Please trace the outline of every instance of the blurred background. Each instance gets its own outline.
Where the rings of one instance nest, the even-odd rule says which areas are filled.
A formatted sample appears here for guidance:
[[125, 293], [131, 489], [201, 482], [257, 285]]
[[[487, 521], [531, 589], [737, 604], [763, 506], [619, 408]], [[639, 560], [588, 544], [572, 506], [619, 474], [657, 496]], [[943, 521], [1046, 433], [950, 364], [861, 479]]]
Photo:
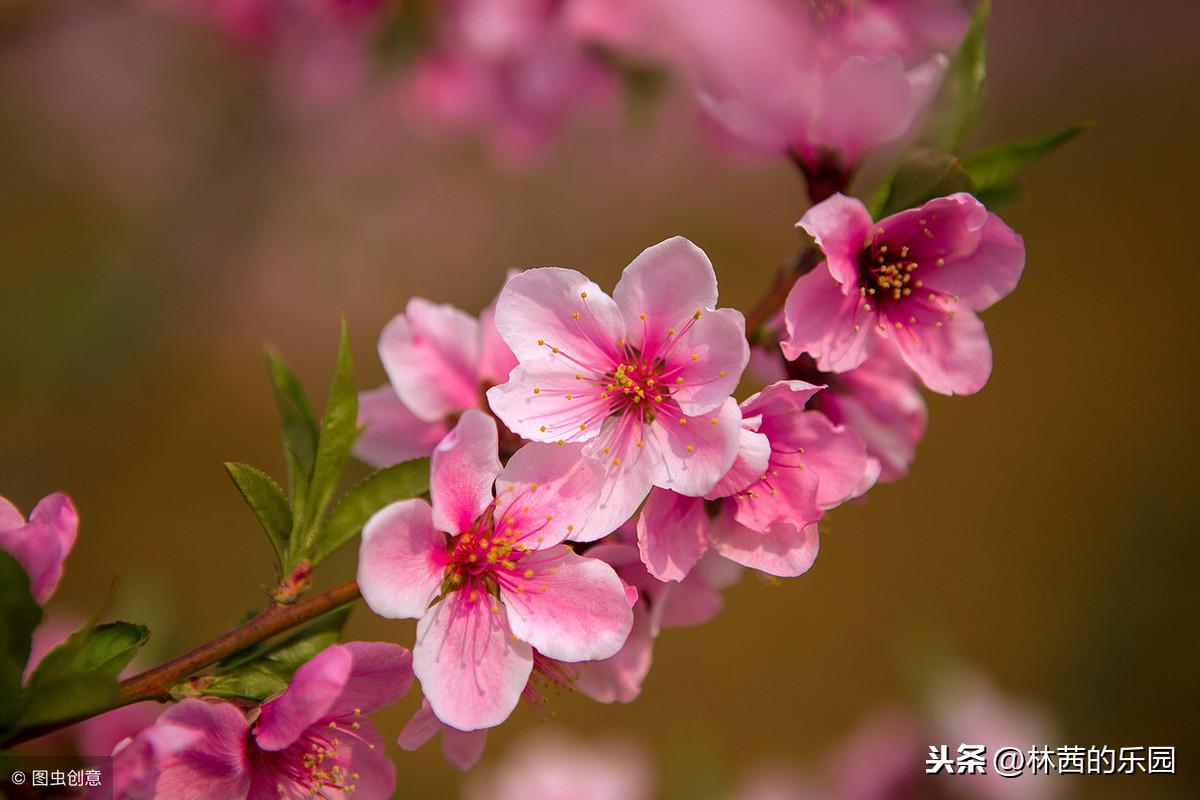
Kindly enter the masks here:
[[[55, 604], [88, 610], [119, 580], [117, 611], [154, 627], [156, 655], [167, 658], [217, 634], [263, 601], [272, 576], [269, 546], [220, 466], [233, 459], [283, 472], [275, 416], [261, 355], [264, 342], [281, 350], [317, 398], [328, 384], [340, 315], [348, 319], [361, 388], [384, 382], [374, 349], [379, 329], [415, 295], [478, 311], [497, 292], [507, 269], [544, 265], [574, 266], [608, 287], [642, 247], [680, 233], [706, 249], [718, 271], [723, 306], [750, 307], [800, 242], [791, 227], [807, 207], [802, 180], [784, 160], [718, 157], [695, 123], [692, 106], [669, 93], [654, 112], [579, 124], [540, 161], [519, 170], [499, 165], [475, 140], [420, 137], [382, 105], [349, 100], [312, 107], [281, 101], [255, 58], [200, 27], [142, 4], [103, 0], [63, 0], [7, 7], [0, 38], [0, 492], [25, 509], [52, 490], [70, 492], [82, 514], [81, 533]], [[997, 363], [988, 387], [974, 398], [929, 397], [931, 424], [908, 479], [874, 489], [865, 503], [837, 510], [823, 527], [821, 557], [807, 576], [772, 584], [747, 573], [713, 623], [663, 634], [641, 699], [608, 707], [569, 693], [551, 698], [548, 717], [524, 707], [492, 737], [485, 763], [531, 727], [634, 732], [649, 748], [673, 797], [692, 797], [763, 760], [808, 763], [848, 734], [865, 714], [908, 693], [914, 668], [931, 652], [948, 652], [988, 673], [1003, 690], [1041, 705], [1058, 723], [1053, 745], [1176, 745], [1178, 776], [1081, 778], [1071, 792], [1082, 798], [1199, 797], [1200, 661], [1196, 468], [1197, 319], [1186, 239], [1199, 212], [1194, 128], [1200, 117], [1200, 8], [1189, 2], [1005, 1], [992, 14], [989, 111], [975, 142], [982, 145], [1095, 119], [1097, 127], [1026, 174], [1027, 198], [1003, 214], [1028, 245], [1028, 266], [1018, 292], [985, 315]], [[455, 797], [460, 778], [432, 745], [415, 754], [396, 753], [402, 798]], [[413, 625], [379, 620], [359, 608], [349, 635], [411, 643]], [[378, 718], [390, 741], [417, 704], [416, 693]], [[327, 582], [352, 576], [355, 553], [343, 552], [322, 569]]]

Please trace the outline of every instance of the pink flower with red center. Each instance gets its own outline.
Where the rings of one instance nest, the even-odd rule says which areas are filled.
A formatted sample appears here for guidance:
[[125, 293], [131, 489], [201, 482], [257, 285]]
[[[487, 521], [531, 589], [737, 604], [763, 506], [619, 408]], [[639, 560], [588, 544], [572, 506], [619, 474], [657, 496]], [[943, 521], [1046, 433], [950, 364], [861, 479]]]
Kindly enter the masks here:
[[822, 413], [805, 409], [806, 401], [823, 388], [798, 381], [780, 381], [742, 402], [743, 427], [738, 457], [730, 471], [706, 498], [690, 498], [658, 490], [652, 492], [638, 520], [638, 546], [649, 573], [662, 580], [680, 581], [710, 548], [729, 560], [776, 576], [793, 577], [809, 569], [818, 552], [817, 524], [826, 511], [867, 491], [877, 478], [879, 465], [868, 457], [862, 439], [853, 430], [835, 425]]
[[29, 576], [31, 592], [38, 603], [43, 604], [52, 596], [62, 576], [64, 562], [74, 545], [78, 529], [78, 514], [71, 501], [65, 494], [55, 493], [44, 498], [36, 505], [27, 521], [14, 505], [5, 498], [0, 497], [0, 548], [11, 554]]
[[430, 454], [458, 416], [467, 409], [484, 407], [484, 392], [493, 385], [506, 380], [516, 360], [495, 329], [493, 305], [485, 309], [477, 319], [452, 306], [412, 298], [403, 313], [396, 316], [383, 328], [377, 347], [390, 384], [360, 393], [360, 424], [365, 428], [355, 447], [356, 456], [375, 466], [382, 467]]
[[604, 466], [605, 490], [587, 527], [573, 532], [573, 540], [591, 541], [611, 531], [630, 517], [654, 485], [689, 496], [703, 496], [731, 468], [737, 451], [740, 415], [731, 395], [750, 357], [741, 312], [717, 308], [717, 280], [706, 254], [686, 239], [677, 236], [645, 250], [626, 268], [611, 297], [579, 272], [558, 268], [532, 269], [510, 279], [497, 302], [496, 328], [520, 361], [507, 382], [488, 391], [490, 407], [511, 431], [539, 442], [585, 443], [582, 454]]
[[357, 578], [365, 601], [376, 613], [389, 618], [419, 618], [413, 668], [437, 718], [463, 732], [496, 726], [509, 716], [525, 688], [534, 666], [534, 649], [557, 661], [574, 662], [606, 658], [618, 651], [631, 630], [632, 614], [623, 584], [608, 564], [578, 555], [560, 542], [586, 523], [603, 488], [604, 471], [598, 463], [580, 457], [579, 448], [535, 444], [522, 447], [502, 470], [497, 455], [498, 439], [495, 421], [481, 412], [469, 409], [433, 453], [431, 472], [431, 505], [422, 500], [400, 501], [381, 510], [364, 527]]
[[865, 207], [857, 200], [839, 194], [811, 208], [797, 224], [813, 236], [827, 259], [813, 271], [801, 277], [788, 295], [785, 311], [787, 334], [781, 345], [788, 359], [808, 352], [822, 371], [843, 372], [859, 367], [884, 340], [894, 343], [902, 359], [933, 392], [968, 395], [981, 389], [990, 375], [993, 357], [984, 327], [976, 312], [986, 309], [1014, 289], [1024, 267], [1025, 253], [1022, 238], [969, 194], [957, 193], [873, 222]]
[[328, 647], [297, 670], [288, 689], [247, 716], [232, 703], [188, 699], [168, 709], [155, 724], [115, 751], [114, 771], [127, 785], [122, 796], [135, 800], [266, 800], [270, 798], [306, 798], [387, 800], [395, 789], [395, 767], [380, 749], [381, 737], [364, 714], [391, 704], [406, 693], [412, 682], [411, 654], [397, 645], [374, 642], [352, 642]]

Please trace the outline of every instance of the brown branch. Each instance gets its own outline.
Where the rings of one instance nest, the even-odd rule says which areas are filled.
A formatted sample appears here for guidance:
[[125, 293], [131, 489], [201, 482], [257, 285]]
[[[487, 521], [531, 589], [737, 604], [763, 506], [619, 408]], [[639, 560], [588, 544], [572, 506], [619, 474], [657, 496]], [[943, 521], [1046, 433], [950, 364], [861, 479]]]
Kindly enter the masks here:
[[121, 682], [116, 700], [109, 708], [75, 718], [33, 727], [18, 732], [3, 745], [8, 747], [40, 737], [112, 709], [144, 701], [166, 702], [171, 699], [170, 691], [172, 687], [203, 669], [247, 648], [300, 625], [360, 597], [359, 587], [354, 579], [291, 605], [274, 602], [248, 622], [189, 652], [152, 669]]

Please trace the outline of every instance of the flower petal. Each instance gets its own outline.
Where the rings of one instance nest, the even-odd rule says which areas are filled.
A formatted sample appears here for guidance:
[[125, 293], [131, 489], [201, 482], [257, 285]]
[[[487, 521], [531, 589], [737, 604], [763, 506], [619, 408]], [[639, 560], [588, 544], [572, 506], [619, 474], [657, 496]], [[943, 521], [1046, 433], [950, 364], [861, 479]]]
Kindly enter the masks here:
[[563, 545], [522, 560], [521, 565], [533, 570], [534, 575], [524, 584], [526, 591], [517, 591], [502, 584], [501, 592], [514, 635], [548, 657], [565, 662], [596, 660], [611, 657], [621, 648], [629, 634], [632, 624], [632, 615], [623, 584], [611, 566], [601, 561], [577, 555]]
[[780, 346], [788, 359], [795, 359], [805, 352], [816, 358], [819, 369], [829, 372], [841, 372], [855, 368], [865, 360], [875, 345], [875, 312], [866, 310], [857, 293], [846, 294], [843, 286], [831, 276], [831, 268], [820, 264], [816, 269], [800, 277], [789, 293], [785, 305], [786, 335]]
[[930, 390], [947, 395], [967, 395], [975, 393], [987, 383], [992, 367], [992, 352], [983, 323], [974, 313], [965, 308], [947, 313], [943, 306], [954, 305], [947, 300], [941, 307], [922, 296], [917, 299], [911, 298], [904, 304], [899, 314], [903, 319], [886, 319], [892, 339], [898, 347], [901, 356]]
[[559, 445], [531, 443], [518, 450], [509, 460], [496, 483], [497, 504], [495, 518], [498, 531], [502, 522], [521, 532], [518, 540], [529, 549], [542, 549], [558, 544], [583, 526], [591, 515], [604, 488], [605, 470], [598, 462], [582, 455], [582, 445]]
[[480, 381], [495, 384], [502, 383], [507, 380], [510, 372], [517, 365], [517, 359], [500, 335], [495, 323], [496, 306], [494, 301], [479, 314], [479, 325], [481, 340], [481, 355], [479, 373]]
[[709, 522], [702, 498], [687, 497], [662, 489], [655, 489], [650, 494], [637, 522], [638, 545], [641, 558], [649, 573], [661, 581], [682, 581], [708, 549], [707, 529]]
[[712, 490], [716, 484], [731, 468], [737, 455], [741, 431], [741, 413], [734, 398], [727, 398], [718, 410], [700, 416], [690, 417], [684, 415], [676, 418], [661, 412], [647, 432], [647, 449], [653, 445], [658, 460], [654, 476], [654, 485], [690, 496], [701, 496]]
[[211, 703], [195, 699], [186, 699], [164, 712], [159, 724], [178, 725], [198, 732], [199, 736], [164, 764], [155, 786], [155, 797], [183, 800], [210, 800], [217, 797], [235, 800], [246, 797], [250, 784], [250, 772], [246, 749], [246, 738], [249, 727], [241, 711], [229, 703]]
[[617, 351], [617, 342], [626, 335], [618, 306], [599, 286], [575, 270], [552, 267], [544, 267], [525, 271], [512, 277], [501, 291], [497, 301], [495, 322], [498, 331], [518, 359], [524, 361], [543, 355], [552, 347], [584, 364], [613, 360]]
[[[616, 529], [632, 517], [651, 489], [653, 477], [659, 467], [658, 457], [649, 441], [622, 448], [612, 432], [619, 425], [616, 419], [605, 420], [601, 434], [584, 448], [584, 456], [600, 461], [605, 471], [601, 493], [596, 505], [586, 523], [569, 537], [572, 541], [585, 542], [595, 541]], [[603, 447], [609, 447], [611, 453], [605, 453]]]
[[421, 706], [413, 715], [405, 725], [398, 738], [397, 743], [404, 751], [416, 751], [436, 736], [444, 728], [444, 724], [434, 714], [427, 698], [423, 698]]
[[732, 495], [746, 488], [759, 480], [766, 469], [769, 462], [771, 447], [768, 438], [756, 430], [760, 421], [760, 417], [755, 417], [753, 423], [749, 420], [743, 419], [743, 426], [740, 432], [738, 450], [733, 466], [704, 497], [711, 500]]
[[418, 623], [416, 644], [413, 653], [413, 669], [438, 719], [465, 732], [497, 726], [509, 716], [516, 705], [532, 670], [532, 649], [525, 642], [514, 639], [503, 609], [493, 610], [495, 602], [490, 596], [471, 601], [456, 591], [434, 606]]
[[799, 528], [787, 522], [776, 523], [765, 532], [756, 531], [739, 524], [730, 514], [722, 514], [714, 521], [710, 534], [714, 551], [733, 562], [779, 577], [795, 577], [807, 571], [815, 560], [819, 547], [818, 529], [815, 523]]
[[415, 297], [408, 303], [404, 314], [397, 315], [382, 330], [378, 348], [381, 361], [398, 396], [420, 418], [429, 422], [442, 421], [447, 415], [478, 405], [480, 338], [477, 320], [450, 305], [437, 304]]
[[487, 739], [487, 730], [469, 731], [461, 731], [448, 725], [443, 730], [442, 749], [443, 755], [447, 762], [460, 771], [465, 772], [472, 768], [481, 758], [485, 748]]
[[419, 618], [425, 613], [441, 582], [447, 560], [445, 535], [432, 526], [430, 505], [419, 498], [394, 503], [380, 510], [364, 526], [360, 548], [357, 579], [365, 602], [378, 615], [392, 619]]
[[825, 256], [829, 272], [839, 284], [856, 288], [859, 276], [858, 258], [871, 235], [872, 221], [869, 212], [860, 200], [838, 193], [811, 207], [797, 224], [813, 237]]
[[389, 384], [359, 393], [359, 425], [364, 429], [354, 446], [354, 456], [378, 469], [404, 461], [430, 455], [437, 444], [449, 431], [444, 422], [426, 422], [415, 415], [399, 398]]
[[718, 294], [716, 274], [705, 252], [684, 237], [676, 236], [645, 249], [625, 269], [614, 290], [613, 297], [620, 309], [630, 341], [643, 352], [656, 352], [669, 336], [668, 329], [679, 329], [698, 311], [709, 311], [716, 307]]
[[[78, 514], [69, 498], [65, 494], [55, 493], [42, 499], [31, 512], [28, 522], [10, 527], [0, 526], [0, 548], [10, 553], [21, 565], [29, 577], [31, 592], [38, 603], [43, 604], [52, 596], [62, 576], [64, 561], [75, 543], [78, 527]], [[20, 513], [5, 500], [4, 516], [9, 523], [20, 520]]]
[[511, 371], [508, 381], [488, 390], [487, 399], [492, 410], [510, 430], [526, 439], [544, 442], [585, 442], [595, 437], [600, 426], [594, 421], [607, 415], [607, 404], [591, 391], [592, 374], [545, 354], [519, 364]]
[[[978, 311], [988, 308], [1015, 288], [1021, 276], [1025, 261], [1025, 250], [1022, 238], [993, 213], [987, 213], [981, 227], [971, 231], [970, 243], [976, 246], [946, 255], [940, 254], [929, 259], [928, 268], [924, 262], [920, 271], [925, 286], [952, 296], [959, 296], [965, 307]], [[925, 204], [921, 212], [932, 207], [940, 209], [943, 217], [931, 222], [935, 236], [954, 223], [963, 227], [978, 223], [978, 214], [966, 220], [955, 219], [967, 216], [966, 210], [955, 212], [960, 206], [946, 202], [960, 196], [955, 195]], [[982, 211], [984, 207], [968, 195], [962, 203], [973, 203], [973, 210]], [[941, 257], [944, 263], [937, 265], [936, 257]]]
[[743, 314], [733, 309], [719, 309], [702, 313], [671, 348], [665, 371], [677, 384], [670, 395], [685, 414], [696, 415], [708, 412], [720, 405], [736, 388], [750, 357]]
[[455, 427], [433, 451], [431, 466], [432, 521], [436, 529], [453, 534], [466, 532], [492, 501], [492, 487], [501, 470], [498, 453], [498, 434], [495, 421], [485, 413], [475, 409], [467, 409]]
[[639, 604], [633, 608], [633, 624], [626, 642], [618, 652], [607, 659], [580, 664], [573, 686], [580, 692], [593, 700], [603, 703], [630, 703], [639, 696], [643, 682], [650, 669], [653, 653], [653, 639], [650, 622], [645, 608]]

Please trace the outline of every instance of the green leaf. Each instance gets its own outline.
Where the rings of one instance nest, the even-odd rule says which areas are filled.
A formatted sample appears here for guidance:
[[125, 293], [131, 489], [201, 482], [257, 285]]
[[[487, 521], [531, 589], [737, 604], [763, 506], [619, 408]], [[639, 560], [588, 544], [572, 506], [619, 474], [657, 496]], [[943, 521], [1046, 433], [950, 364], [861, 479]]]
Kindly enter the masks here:
[[935, 100], [922, 137], [923, 142], [948, 151], [957, 152], [965, 140], [973, 133], [981, 118], [985, 101], [984, 86], [987, 70], [987, 51], [986, 30], [991, 5], [989, 0], [980, 0], [974, 10], [971, 23], [958, 51], [950, 61], [943, 83]]
[[422, 458], [404, 462], [373, 472], [346, 492], [335, 507], [316, 539], [311, 557], [314, 565], [322, 560], [356, 536], [370, 517], [386, 505], [396, 501], [418, 496], [428, 491], [430, 476], [430, 458]]
[[32, 634], [42, 619], [42, 611], [32, 595], [28, 576], [22, 567], [8, 552], [0, 550], [0, 729], [19, 712], [21, 701], [21, 688], [22, 676], [30, 654]]
[[354, 379], [346, 324], [343, 319], [341, 326], [337, 362], [323, 419], [307, 500], [301, 517], [297, 522], [300, 532], [298, 552], [292, 553], [297, 559], [309, 556], [321, 521], [332, 499], [350, 455], [353, 444], [359, 433], [357, 424], [358, 400]]
[[292, 514], [288, 499], [281, 487], [267, 474], [253, 467], [241, 463], [226, 462], [225, 468], [244, 499], [256, 516], [271, 542], [281, 568], [286, 563], [289, 539], [293, 523]]
[[1047, 135], [1002, 144], [979, 151], [963, 160], [963, 165], [977, 187], [977, 197], [987, 205], [994, 205], [1019, 197], [1020, 191], [1015, 181], [1018, 173], [1078, 136], [1093, 125], [1090, 123], [1081, 123]]
[[97, 626], [85, 626], [47, 654], [37, 666], [26, 687], [27, 698], [19, 722], [21, 728], [85, 716], [107, 708], [116, 697], [118, 676], [149, 638], [149, 631], [146, 627], [123, 622], [116, 622]]
[[914, 148], [904, 159], [893, 174], [877, 191], [869, 207], [873, 219], [878, 219], [900, 211], [918, 206], [930, 199], [961, 191], [972, 192], [975, 187], [970, 177], [957, 157], [949, 153], [932, 148]]
[[353, 608], [352, 603], [326, 613], [277, 644], [253, 648], [235, 657], [221, 673], [202, 681], [200, 692], [205, 695], [227, 698], [243, 698], [262, 701], [278, 694], [287, 688], [295, 671], [314, 656], [340, 640], [342, 630]]
[[292, 499], [294, 513], [298, 513], [303, 507], [310, 478], [312, 474], [318, 440], [318, 428], [314, 412], [301, 384], [278, 355], [268, 351], [266, 355], [268, 370], [272, 383], [276, 404], [280, 418], [288, 470], [289, 492]]

